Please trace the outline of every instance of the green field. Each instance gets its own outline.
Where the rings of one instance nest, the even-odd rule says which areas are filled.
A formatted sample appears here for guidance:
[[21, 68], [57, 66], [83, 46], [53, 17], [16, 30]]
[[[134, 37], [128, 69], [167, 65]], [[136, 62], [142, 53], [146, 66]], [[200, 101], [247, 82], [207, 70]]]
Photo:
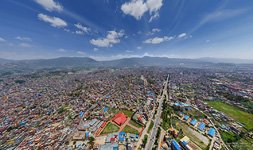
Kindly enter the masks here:
[[205, 118], [204, 114], [201, 113], [197, 110], [193, 109], [187, 112], [189, 116], [195, 118], [196, 119], [200, 119]]
[[119, 130], [119, 127], [115, 125], [110, 122], [109, 122], [104, 129], [101, 134], [106, 134], [116, 132]]
[[148, 130], [147, 132], [149, 133], [153, 127], [154, 126], [154, 122], [152, 120], [148, 128]]
[[134, 112], [129, 110], [123, 109], [122, 110], [117, 108], [110, 108], [108, 112], [111, 113], [115, 114], [119, 112], [122, 112], [129, 117], [131, 117], [134, 113]]
[[108, 113], [112, 113], [115, 114], [119, 112], [119, 109], [115, 108], [110, 108], [108, 112]]
[[139, 128], [143, 127], [139, 124], [132, 120], [131, 119], [129, 123], [134, 126], [138, 128]]
[[124, 114], [131, 118], [134, 112], [129, 110], [121, 110]]
[[250, 150], [252, 149], [253, 141], [252, 139], [246, 137], [240, 138], [242, 137], [238, 136], [231, 132], [222, 132], [224, 131], [220, 132], [223, 140], [227, 143], [230, 144], [231, 148], [235, 150]]
[[236, 135], [232, 132], [228, 132], [223, 131], [219, 132], [221, 133], [221, 136], [225, 143], [226, 142], [233, 142], [237, 141]]
[[233, 143], [231, 146], [233, 150], [252, 150], [252, 146], [253, 144], [252, 139], [247, 139], [243, 138], [241, 139], [237, 142]]
[[127, 133], [138, 134], [140, 133], [135, 129], [127, 125], [126, 125], [122, 131]]
[[244, 111], [243, 111], [240, 109], [231, 105], [226, 104], [222, 102], [217, 101], [211, 102], [209, 100], [208, 105], [218, 110], [223, 112], [237, 121], [244, 124], [246, 129], [251, 130], [249, 129], [253, 129], [253, 114], [248, 113]]

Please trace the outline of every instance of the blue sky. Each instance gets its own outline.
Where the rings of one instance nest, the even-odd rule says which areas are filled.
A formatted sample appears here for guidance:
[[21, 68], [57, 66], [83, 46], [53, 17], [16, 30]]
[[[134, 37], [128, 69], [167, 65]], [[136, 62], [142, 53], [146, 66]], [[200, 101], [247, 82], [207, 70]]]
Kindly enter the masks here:
[[1, 0], [0, 5], [0, 58], [17, 59], [27, 59], [50, 58], [70, 56], [91, 57], [98, 60], [107, 60], [128, 57], [157, 56], [163, 56], [177, 58], [192, 58], [207, 57], [230, 58], [238, 58], [253, 59], [253, 0], [143, 0], [37, 0]]

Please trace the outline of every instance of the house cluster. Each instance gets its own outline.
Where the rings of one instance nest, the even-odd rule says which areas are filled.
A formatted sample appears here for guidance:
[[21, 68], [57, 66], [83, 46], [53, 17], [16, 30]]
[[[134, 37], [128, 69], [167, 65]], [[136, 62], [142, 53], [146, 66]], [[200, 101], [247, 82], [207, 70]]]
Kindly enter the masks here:
[[[86, 139], [99, 133], [106, 123], [114, 114], [110, 112], [109, 108], [114, 109], [128, 109], [134, 111], [140, 110], [147, 100], [144, 82], [141, 78], [142, 74], [146, 78], [155, 76], [157, 71], [144, 69], [111, 69], [90, 71], [73, 71], [69, 73], [65, 71], [44, 71], [27, 74], [17, 74], [1, 77], [0, 88], [0, 103], [2, 104], [0, 107], [0, 149], [5, 149], [19, 147], [20, 149], [31, 148], [64, 148], [71, 144], [72, 138], [76, 135], [80, 135], [80, 139]], [[147, 118], [147, 113], [153, 106], [151, 98], [148, 106], [139, 112], [138, 119], [144, 123]], [[153, 85], [159, 85], [160, 79], [156, 79], [163, 76], [163, 72], [160, 72], [154, 79]], [[75, 145], [81, 145], [76, 140]], [[87, 143], [82, 144], [87, 146]]]
[[132, 117], [132, 119], [139, 123], [143, 124], [144, 125], [146, 124], [148, 120], [151, 115], [151, 113], [150, 113], [153, 109], [155, 107], [156, 101], [156, 97], [154, 92], [150, 90], [148, 90], [147, 93], [147, 101], [143, 103], [142, 107], [139, 107], [139, 108], [134, 114]]
[[139, 135], [123, 132], [118, 132], [114, 133], [111, 133], [106, 136], [104, 141], [102, 141], [102, 144], [97, 146], [97, 149], [102, 150], [123, 149], [121, 150], [133, 150], [134, 148], [134, 143], [136, 143], [139, 139]]

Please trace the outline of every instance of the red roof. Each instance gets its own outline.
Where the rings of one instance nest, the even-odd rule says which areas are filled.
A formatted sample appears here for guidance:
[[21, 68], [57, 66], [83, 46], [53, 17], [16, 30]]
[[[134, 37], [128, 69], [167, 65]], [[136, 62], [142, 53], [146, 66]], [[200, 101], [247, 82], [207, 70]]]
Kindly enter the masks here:
[[115, 138], [111, 138], [110, 140], [111, 142], [115, 141]]
[[120, 112], [114, 116], [113, 120], [117, 125], [121, 125], [125, 123], [127, 119], [127, 117], [124, 113]]
[[101, 126], [102, 128], [105, 127], [105, 126], [107, 123], [108, 122], [104, 122]]

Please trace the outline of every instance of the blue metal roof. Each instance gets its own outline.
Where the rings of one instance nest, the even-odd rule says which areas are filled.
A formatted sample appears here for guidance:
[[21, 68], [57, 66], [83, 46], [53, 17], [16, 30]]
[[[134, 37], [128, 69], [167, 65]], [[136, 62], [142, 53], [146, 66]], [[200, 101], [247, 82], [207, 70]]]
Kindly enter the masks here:
[[108, 111], [110, 109], [107, 107], [104, 108], [104, 113]]
[[125, 137], [126, 133], [124, 132], [119, 132], [119, 141], [125, 141]]
[[184, 120], [188, 121], [187, 120], [190, 118], [188, 117], [190, 116], [186, 115], [184, 116]]
[[117, 147], [113, 147], [113, 150], [118, 150], [118, 145]]
[[197, 121], [198, 120], [194, 119], [189, 123], [194, 126], [197, 122]]
[[124, 140], [125, 142], [125, 137], [123, 136], [119, 136], [119, 141], [123, 142]]
[[205, 128], [205, 123], [201, 122], [198, 128], [199, 130], [203, 131]]
[[181, 105], [185, 107], [188, 107], [191, 106], [185, 103], [181, 103]]
[[173, 104], [176, 106], [182, 106], [178, 103]]
[[84, 113], [82, 110], [79, 114], [81, 118], [82, 116], [83, 118]]
[[185, 141], [181, 142], [185, 145], [189, 144]]
[[89, 132], [86, 132], [85, 135], [86, 138], [90, 137], [89, 136]]
[[178, 143], [173, 139], [172, 142], [172, 146], [173, 146], [175, 150], [181, 150], [181, 149]]
[[209, 134], [212, 138], [215, 134], [215, 129], [214, 128], [210, 128], [208, 132], [208, 136]]

